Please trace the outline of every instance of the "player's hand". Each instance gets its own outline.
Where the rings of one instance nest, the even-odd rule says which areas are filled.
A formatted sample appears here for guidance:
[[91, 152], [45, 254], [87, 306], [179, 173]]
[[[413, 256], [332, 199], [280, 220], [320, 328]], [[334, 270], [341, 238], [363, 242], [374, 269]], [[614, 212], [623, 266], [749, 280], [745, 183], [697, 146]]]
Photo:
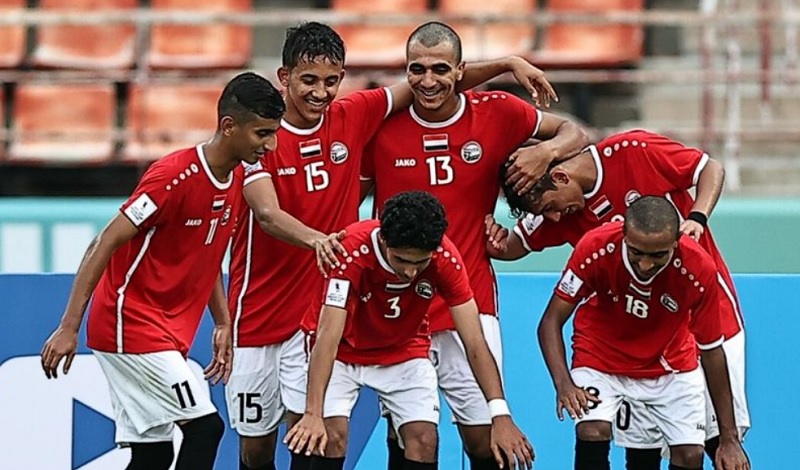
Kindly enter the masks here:
[[530, 191], [533, 187], [547, 172], [551, 164], [555, 160], [555, 155], [548, 141], [544, 141], [534, 145], [520, 148], [510, 155], [509, 160], [511, 163], [507, 171], [506, 184], [510, 185], [517, 194], [522, 195]]
[[297, 454], [304, 453], [307, 457], [314, 453], [324, 457], [328, 439], [323, 419], [319, 416], [308, 413], [304, 413], [302, 417], [287, 433], [283, 441], [287, 446], [289, 451]]
[[212, 385], [216, 385], [221, 380], [226, 385], [232, 372], [233, 358], [232, 335], [232, 328], [230, 324], [224, 324], [215, 326], [212, 335], [212, 343], [213, 357], [211, 362], [204, 370], [204, 375], [206, 379], [210, 381]]
[[544, 72], [540, 69], [531, 64], [526, 59], [519, 58], [513, 62], [512, 72], [517, 82], [524, 87], [531, 96], [536, 106], [549, 108], [552, 100], [558, 103], [559, 99], [557, 93], [546, 78]]
[[326, 278], [329, 269], [332, 269], [339, 265], [340, 263], [336, 256], [337, 253], [346, 257], [347, 253], [346, 249], [341, 245], [340, 241], [345, 235], [345, 231], [343, 231], [333, 233], [317, 239], [312, 242], [315, 250], [317, 261], [317, 266], [321, 274]]
[[557, 406], [556, 410], [559, 420], [564, 421], [563, 411], [566, 410], [573, 420], [582, 418], [584, 413], [588, 413], [590, 409], [594, 408], [596, 404], [601, 403], [601, 400], [597, 396], [590, 393], [585, 389], [572, 384], [557, 388]]
[[57, 372], [59, 364], [64, 357], [63, 374], [68, 374], [77, 350], [77, 340], [78, 332], [58, 327], [46, 341], [41, 352], [41, 361], [44, 372], [48, 379], [58, 377]]
[[535, 454], [532, 446], [526, 437], [517, 427], [509, 415], [503, 415], [492, 418], [491, 439], [491, 447], [494, 457], [501, 469], [508, 463], [510, 469], [531, 469], [535, 458]]
[[703, 234], [705, 229], [701, 224], [693, 220], [686, 219], [688, 220], [684, 220], [680, 227], [680, 231], [685, 234], [692, 238], [697, 242]]
[[751, 466], [749, 460], [741, 446], [739, 440], [720, 440], [720, 444], [717, 450], [715, 458], [715, 468], [719, 470], [750, 470]]
[[492, 214], [487, 214], [485, 218], [485, 233], [488, 237], [487, 246], [491, 256], [492, 253], [503, 254], [507, 251], [507, 246], [509, 230], [496, 222]]

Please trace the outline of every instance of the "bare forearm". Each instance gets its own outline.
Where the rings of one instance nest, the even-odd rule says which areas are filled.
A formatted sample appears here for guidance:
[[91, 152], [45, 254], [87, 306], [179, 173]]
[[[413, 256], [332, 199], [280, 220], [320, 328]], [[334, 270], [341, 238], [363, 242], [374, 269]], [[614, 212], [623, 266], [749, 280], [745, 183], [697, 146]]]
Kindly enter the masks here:
[[325, 393], [331, 377], [336, 354], [338, 347], [338, 342], [335, 342], [331, 339], [322, 337], [318, 339], [312, 350], [309, 366], [306, 409], [306, 413], [322, 417], [323, 411]]
[[75, 277], [65, 311], [60, 324], [61, 328], [78, 331], [84, 315], [86, 307], [99, 280], [114, 250], [101, 245], [100, 235], [90, 243], [83, 257]]
[[709, 217], [714, 209], [721, 195], [724, 181], [724, 169], [719, 161], [710, 159], [700, 174], [698, 180], [696, 198], [695, 203], [692, 208], [692, 211], [698, 211]]
[[220, 273], [214, 286], [208, 305], [210, 312], [215, 323], [215, 325], [220, 326], [228, 324], [231, 322], [230, 313], [228, 308], [222, 281], [222, 274]]
[[280, 240], [293, 245], [308, 249], [313, 249], [313, 241], [326, 236], [318, 231], [307, 226], [287, 212], [277, 209], [269, 212], [268, 214], [262, 213], [257, 216], [258, 221], [260, 228], [270, 235]]
[[564, 121], [558, 127], [553, 137], [543, 141], [537, 145], [545, 145], [548, 149], [553, 158], [553, 162], [559, 162], [567, 160], [575, 156], [588, 146], [590, 142], [587, 133], [577, 124], [570, 121]]
[[464, 342], [468, 361], [478, 383], [487, 401], [494, 399], [503, 399], [504, 396], [500, 374], [495, 360], [483, 336]]
[[563, 325], [560, 325], [552, 319], [543, 318], [538, 327], [538, 337], [540, 346], [548, 369], [554, 384], [557, 389], [563, 385], [571, 383], [571, 376], [567, 367], [565, 347], [562, 332]]
[[507, 242], [506, 249], [502, 251], [496, 249], [489, 244], [487, 244], [487, 251], [490, 257], [496, 259], [504, 261], [514, 261], [525, 257], [529, 252], [524, 246], [522, 242], [515, 232], [511, 231], [508, 237]]
[[726, 358], [721, 346], [710, 350], [702, 352], [702, 363], [707, 385], [717, 417], [721, 438], [738, 439], [737, 431], [734, 416], [732, 399]]
[[463, 78], [457, 85], [457, 92], [465, 91], [482, 84], [504, 73], [512, 70], [514, 60], [525, 60], [521, 58], [512, 56], [494, 60], [467, 63], [464, 72]]

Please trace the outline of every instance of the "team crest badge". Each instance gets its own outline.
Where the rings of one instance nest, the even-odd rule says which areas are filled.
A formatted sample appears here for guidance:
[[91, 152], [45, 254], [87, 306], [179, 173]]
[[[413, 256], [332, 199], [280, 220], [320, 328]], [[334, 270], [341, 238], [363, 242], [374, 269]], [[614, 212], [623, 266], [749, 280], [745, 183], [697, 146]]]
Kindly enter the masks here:
[[673, 297], [666, 293], [664, 293], [661, 297], [660, 301], [663, 306], [669, 311], [673, 313], [678, 313], [678, 303]]
[[625, 202], [626, 206], [630, 206], [630, 205], [641, 197], [640, 193], [634, 190], [630, 190], [625, 196]]
[[330, 156], [331, 160], [334, 164], [340, 164], [344, 162], [348, 158], [349, 154], [348, 148], [344, 144], [340, 142], [333, 142], [331, 146], [330, 152]]
[[416, 284], [415, 289], [416, 293], [420, 296], [424, 298], [429, 300], [433, 298], [434, 293], [432, 284], [426, 280], [421, 280]]
[[229, 204], [225, 209], [225, 210], [220, 221], [220, 224], [224, 226], [225, 225], [229, 222], [231, 215], [232, 208]]
[[478, 162], [482, 156], [482, 148], [478, 142], [474, 141], [470, 141], [463, 145], [461, 149], [461, 157], [466, 163], [471, 164]]

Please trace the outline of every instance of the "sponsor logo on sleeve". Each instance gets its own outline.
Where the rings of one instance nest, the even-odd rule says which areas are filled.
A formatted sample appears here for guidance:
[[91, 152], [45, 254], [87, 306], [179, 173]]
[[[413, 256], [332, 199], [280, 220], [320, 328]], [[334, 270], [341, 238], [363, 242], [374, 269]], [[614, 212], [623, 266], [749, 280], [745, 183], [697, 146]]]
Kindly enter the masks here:
[[432, 284], [427, 280], [421, 280], [416, 284], [415, 289], [416, 293], [421, 297], [428, 300], [432, 299], [434, 294], [434, 290]]
[[570, 268], [564, 274], [559, 282], [557, 289], [571, 297], [575, 297], [578, 293], [584, 282], [584, 281], [577, 276]]
[[344, 162], [348, 158], [349, 154], [349, 150], [343, 143], [339, 142], [332, 142], [330, 152], [330, 157], [331, 161], [335, 164], [340, 164]]
[[152, 215], [155, 213], [158, 207], [146, 193], [143, 193], [132, 203], [124, 210], [125, 215], [133, 222], [135, 226], [139, 226]]
[[335, 278], [329, 280], [328, 286], [325, 298], [325, 305], [341, 308], [345, 308], [350, 286], [350, 281]]

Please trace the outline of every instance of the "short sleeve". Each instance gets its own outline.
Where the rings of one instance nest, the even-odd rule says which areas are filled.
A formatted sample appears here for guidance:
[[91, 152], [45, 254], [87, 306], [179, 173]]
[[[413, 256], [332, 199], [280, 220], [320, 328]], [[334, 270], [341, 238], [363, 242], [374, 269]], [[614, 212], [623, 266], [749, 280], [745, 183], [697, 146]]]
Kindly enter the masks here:
[[[724, 340], [722, 332], [720, 307], [721, 291], [721, 287], [716, 278], [716, 271], [709, 268], [709, 274], [703, 277], [700, 283], [704, 290], [701, 294], [697, 305], [692, 310], [692, 316], [690, 324], [690, 329], [695, 337], [698, 347], [702, 350], [707, 350], [712, 349], [722, 344]], [[712, 264], [711, 259], [708, 264]]]
[[[541, 215], [528, 214], [519, 219], [514, 227], [514, 232], [520, 239], [524, 247], [528, 251], [541, 251], [546, 248], [563, 245], [567, 240], [562, 230], [560, 231]], [[566, 225], [562, 223], [562, 228]]]
[[[349, 263], [341, 263], [338, 268], [331, 271], [328, 277], [323, 284], [323, 289], [321, 303], [324, 306], [329, 306], [347, 310], [349, 314], [355, 313], [356, 302], [360, 296], [359, 290], [361, 285], [361, 278], [363, 270], [362, 265], [357, 261]], [[352, 244], [352, 239], [345, 238], [342, 242], [345, 249], [349, 252], [358, 248]]]
[[474, 297], [462, 258], [460, 253], [452, 242], [446, 237], [442, 240], [442, 244], [436, 251], [436, 266], [439, 279], [437, 287], [438, 291], [449, 307], [457, 306], [465, 303]]
[[377, 88], [379, 89], [364, 90], [352, 93], [338, 100], [338, 104], [342, 107], [345, 117], [348, 126], [358, 126], [357, 135], [361, 136], [363, 142], [369, 141], [379, 128], [392, 109], [392, 96], [388, 88]]
[[587, 259], [591, 260], [594, 247], [598, 242], [592, 235], [590, 231], [576, 246], [572, 253], [562, 274], [555, 288], [555, 294], [563, 300], [575, 304], [586, 298], [594, 292], [595, 274], [599, 268], [597, 262], [591, 263], [586, 262]]
[[362, 181], [366, 181], [373, 180], [375, 175], [374, 150], [374, 138], [365, 148], [362, 157], [360, 173], [360, 177]]
[[531, 104], [519, 98], [512, 94], [503, 92], [499, 92], [499, 102], [504, 104], [502, 110], [501, 117], [509, 144], [515, 149], [521, 145], [530, 138], [536, 137], [541, 123], [542, 115], [540, 111]]
[[169, 214], [172, 206], [176, 205], [175, 199], [182, 197], [176, 187], [172, 187], [171, 174], [167, 165], [156, 162], [148, 168], [131, 195], [125, 203], [121, 206], [120, 211], [140, 230], [146, 230], [158, 225], [169, 219]]
[[244, 187], [259, 179], [267, 177], [271, 177], [272, 170], [269, 167], [269, 162], [276, 159], [274, 158], [269, 158], [271, 153], [261, 157], [255, 164], [249, 164], [246, 162], [242, 162], [244, 173]]
[[705, 153], [698, 149], [690, 147], [659, 134], [641, 130], [637, 130], [621, 134], [616, 140], [622, 140], [611, 144], [616, 146], [617, 144], [632, 151], [640, 151], [644, 158], [660, 177], [661, 190], [665, 192], [689, 189], [697, 184], [700, 174], [709, 160], [709, 156]]

